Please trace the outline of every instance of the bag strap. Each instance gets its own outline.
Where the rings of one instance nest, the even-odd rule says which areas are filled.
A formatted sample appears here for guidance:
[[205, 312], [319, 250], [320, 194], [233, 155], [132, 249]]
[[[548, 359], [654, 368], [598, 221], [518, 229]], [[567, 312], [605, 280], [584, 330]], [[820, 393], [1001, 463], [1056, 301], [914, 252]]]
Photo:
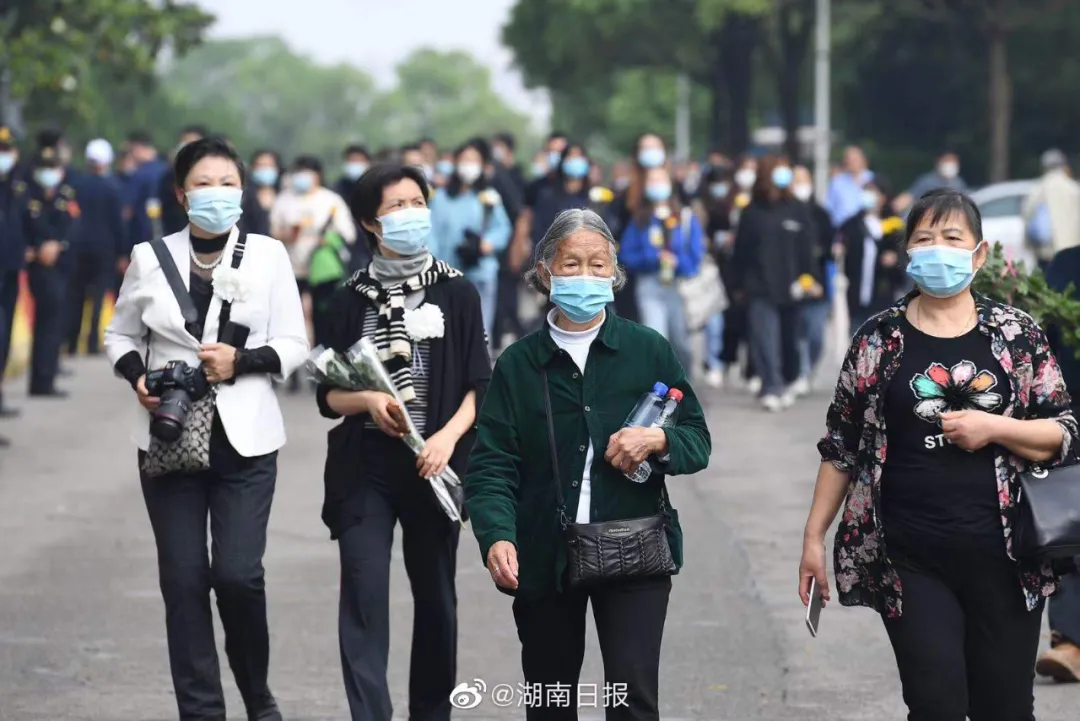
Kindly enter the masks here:
[[[246, 250], [247, 230], [241, 229], [236, 243], [234, 247], [231, 262], [231, 266], [234, 270], [238, 269], [244, 256]], [[230, 320], [232, 302], [223, 300], [219, 317], [218, 338], [218, 342], [222, 341], [224, 331]]]
[[198, 330], [197, 326], [198, 312], [183, 280], [172, 256], [162, 238], [157, 238], [150, 241], [150, 245], [157, 258], [168, 283], [179, 305], [185, 324], [185, 329], [198, 339], [202, 332], [193, 332]]
[[571, 525], [566, 512], [566, 506], [562, 488], [557, 450], [556, 439], [547, 373], [546, 368], [541, 368], [541, 378], [544, 397], [544, 404], [547, 422], [549, 443], [553, 470], [553, 475], [560, 522], [563, 531]]

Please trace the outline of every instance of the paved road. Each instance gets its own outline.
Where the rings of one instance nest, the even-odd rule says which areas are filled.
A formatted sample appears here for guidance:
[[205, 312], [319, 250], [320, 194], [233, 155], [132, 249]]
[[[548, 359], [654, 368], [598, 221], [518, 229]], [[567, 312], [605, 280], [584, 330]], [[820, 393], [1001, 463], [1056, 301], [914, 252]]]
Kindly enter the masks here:
[[[75, 362], [69, 401], [25, 401], [13, 386], [11, 400], [24, 406], [24, 418], [0, 427], [17, 445], [0, 459], [0, 721], [146, 721], [176, 718], [169, 679], [153, 543], [136, 478], [134, 452], [127, 440], [128, 394], [100, 360]], [[676, 579], [664, 647], [662, 697], [666, 720], [732, 721], [825, 718], [853, 721], [897, 720], [904, 716], [891, 655], [880, 621], [870, 610], [830, 608], [823, 614], [820, 638], [809, 639], [794, 592], [795, 569], [816, 460], [813, 447], [823, 416], [824, 398], [811, 399], [781, 417], [764, 415], [737, 392], [708, 397], [715, 452], [710, 470], [695, 477], [674, 480], [672, 491], [688, 535], [687, 570]], [[266, 563], [272, 632], [272, 686], [289, 720], [310, 721], [347, 718], [336, 643], [337, 553], [319, 519], [324, 434], [328, 427], [305, 397], [284, 397], [291, 443], [282, 453]], [[471, 535], [463, 533], [459, 576], [460, 634], [459, 680], [515, 684], [520, 680], [518, 649], [508, 599], [492, 589]], [[398, 556], [393, 574], [392, 683], [396, 709], [404, 717], [411, 610], [407, 581]], [[1036, 693], [1040, 721], [1077, 719], [1080, 689], [1040, 685]], [[456, 718], [480, 720], [522, 718], [520, 711], [496, 708], [489, 700]], [[583, 680], [601, 684], [598, 648], [592, 642]], [[227, 672], [225, 676], [233, 717], [242, 718], [240, 700]], [[599, 710], [582, 710], [582, 720], [602, 717]]]

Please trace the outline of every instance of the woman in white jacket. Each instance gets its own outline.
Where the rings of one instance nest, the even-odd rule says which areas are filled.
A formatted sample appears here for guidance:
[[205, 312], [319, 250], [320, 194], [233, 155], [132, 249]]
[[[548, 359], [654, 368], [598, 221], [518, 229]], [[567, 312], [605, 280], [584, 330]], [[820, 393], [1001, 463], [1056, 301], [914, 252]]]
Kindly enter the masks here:
[[[238, 230], [245, 168], [232, 146], [220, 139], [203, 139], [183, 147], [175, 162], [176, 191], [191, 224], [178, 234], [135, 246], [105, 339], [107, 353], [118, 374], [130, 383], [140, 404], [135, 431], [143, 493], [157, 544], [161, 591], [165, 602], [170, 665], [181, 719], [225, 719], [225, 708], [213, 631], [209, 592], [213, 588], [226, 638], [226, 652], [250, 720], [275, 721], [282, 719], [267, 683], [269, 645], [262, 560], [277, 469], [277, 451], [285, 442], [284, 422], [270, 380], [283, 380], [303, 363], [309, 350], [303, 312], [287, 251], [278, 241], [262, 235], [248, 235]], [[213, 546], [207, 558], [207, 517]]]

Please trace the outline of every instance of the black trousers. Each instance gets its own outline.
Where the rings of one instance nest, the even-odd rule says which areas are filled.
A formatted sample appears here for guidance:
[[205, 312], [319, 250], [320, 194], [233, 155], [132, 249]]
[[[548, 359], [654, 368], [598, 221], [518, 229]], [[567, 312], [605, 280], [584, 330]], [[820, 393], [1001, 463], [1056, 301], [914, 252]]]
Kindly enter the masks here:
[[333, 320], [332, 301], [340, 282], [329, 282], [309, 287], [307, 291], [311, 294], [313, 307], [312, 322], [316, 345], [326, 345], [330, 343], [329, 336]]
[[1021, 591], [1017, 566], [1005, 556], [1003, 546], [1000, 553], [953, 550], [937, 552], [935, 559], [909, 553], [895, 560], [903, 588], [902, 617], [884, 621], [896, 658], [910, 721], [1032, 721], [1034, 672], [1041, 625], [1041, 607], [1028, 612]]
[[506, 270], [501, 270], [498, 279], [497, 301], [494, 328], [494, 337], [489, 339], [493, 347], [498, 350], [501, 346], [501, 341], [503, 333], [512, 333], [517, 339], [527, 334], [520, 319], [519, 306], [519, 291], [521, 283], [520, 275]]
[[339, 643], [346, 693], [353, 721], [391, 721], [393, 713], [387, 679], [390, 632], [389, 594], [391, 553], [395, 524], [401, 521], [404, 561], [414, 600], [414, 611], [409, 684], [409, 721], [449, 721], [451, 713], [450, 696], [456, 682], [457, 627], [456, 562], [460, 528], [444, 515], [428, 483], [417, 476], [415, 455], [400, 441], [369, 428], [365, 433], [361, 457], [365, 458], [367, 476], [357, 506], [362, 517], [340, 535], [341, 585], [339, 613]]
[[[514, 599], [513, 610], [522, 647], [522, 667], [526, 684], [543, 690], [545, 699], [527, 699], [526, 721], [577, 721], [579, 707], [604, 708], [606, 721], [658, 721], [659, 664], [662, 638], [671, 587], [670, 577], [612, 583], [587, 592], [571, 590], [539, 597], [520, 596]], [[595, 705], [592, 696], [593, 689], [578, 688], [586, 641], [586, 610], [591, 600], [605, 671], [605, 689], [598, 689]], [[548, 692], [556, 683], [571, 688], [569, 703], [561, 703], [558, 698], [548, 698]]]
[[[276, 479], [277, 452], [247, 459], [238, 455], [229, 443], [216, 417], [211, 436], [211, 472], [142, 479], [142, 488], [157, 547], [161, 589], [166, 609], [166, 625], [171, 671], [181, 721], [225, 721], [226, 715], [209, 595], [213, 588], [224, 632], [227, 657], [250, 720], [280, 721], [281, 717], [267, 683], [269, 647], [263, 564], [267, 526]], [[208, 516], [211, 550], [207, 557]]]
[[89, 354], [96, 354], [100, 351], [99, 345], [101, 318], [105, 294], [113, 279], [113, 266], [111, 255], [99, 252], [88, 251], [77, 253], [71, 277], [66, 314], [67, 326], [66, 345], [69, 353], [73, 354], [77, 352], [82, 328], [84, 305], [89, 298], [91, 304], [91, 318], [87, 349]]
[[34, 262], [29, 269], [29, 287], [34, 300], [32, 348], [31, 352], [30, 393], [48, 393], [55, 389], [55, 380], [59, 370], [59, 358], [63, 342], [68, 278], [64, 270], [56, 266], [46, 267]]
[[[749, 331], [748, 308], [746, 303], [734, 302], [724, 311], [724, 327], [722, 349], [720, 360], [727, 367], [733, 367], [738, 361], [738, 352], [741, 345], [749, 343]], [[744, 372], [744, 379], [748, 380], [756, 376], [752, 355], [747, 352], [747, 363]]]
[[[9, 360], [13, 331], [14, 318], [19, 288], [19, 271], [0, 271], [0, 386], [2, 386], [3, 376]], [[4, 404], [0, 399], [0, 409]]]

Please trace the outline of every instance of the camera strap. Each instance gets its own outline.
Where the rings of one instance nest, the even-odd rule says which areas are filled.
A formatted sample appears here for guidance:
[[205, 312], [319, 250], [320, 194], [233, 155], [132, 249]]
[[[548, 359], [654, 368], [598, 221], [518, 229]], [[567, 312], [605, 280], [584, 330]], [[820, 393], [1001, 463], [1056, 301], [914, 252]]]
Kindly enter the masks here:
[[[233, 339], [225, 337], [231, 316], [231, 301], [223, 301], [221, 307], [219, 318], [218, 335], [218, 342], [228, 342]], [[238, 269], [240, 265], [246, 250], [247, 231], [241, 228], [233, 251], [231, 262], [231, 266], [234, 270]]]
[[158, 260], [162, 270], [180, 308], [185, 324], [185, 329], [197, 339], [201, 339], [201, 330], [198, 323], [198, 313], [194, 303], [185, 285], [173, 258], [162, 238], [157, 238], [149, 242]]

